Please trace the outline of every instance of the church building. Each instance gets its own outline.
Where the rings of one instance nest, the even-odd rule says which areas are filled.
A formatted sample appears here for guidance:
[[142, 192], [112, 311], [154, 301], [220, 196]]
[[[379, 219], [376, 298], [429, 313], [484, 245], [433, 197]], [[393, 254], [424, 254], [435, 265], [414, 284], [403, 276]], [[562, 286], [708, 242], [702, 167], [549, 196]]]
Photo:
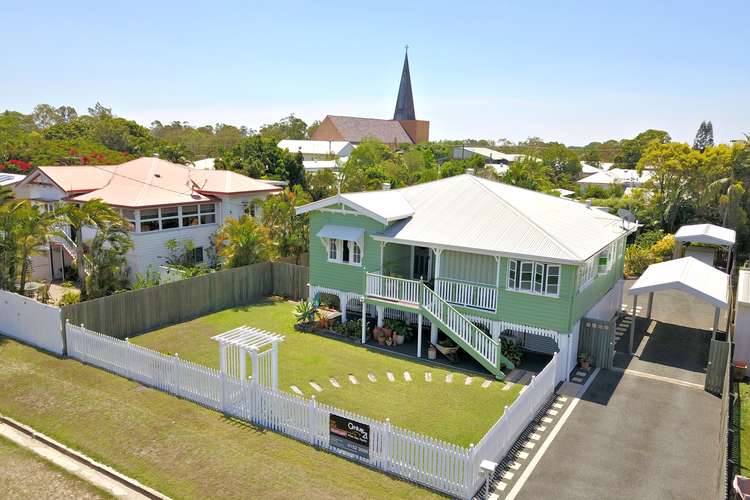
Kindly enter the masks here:
[[394, 147], [400, 144], [411, 144], [429, 142], [429, 121], [416, 119], [407, 52], [405, 57], [393, 119], [384, 119], [327, 115], [311, 138], [312, 140], [327, 141], [346, 141], [356, 144], [368, 138], [373, 138]]

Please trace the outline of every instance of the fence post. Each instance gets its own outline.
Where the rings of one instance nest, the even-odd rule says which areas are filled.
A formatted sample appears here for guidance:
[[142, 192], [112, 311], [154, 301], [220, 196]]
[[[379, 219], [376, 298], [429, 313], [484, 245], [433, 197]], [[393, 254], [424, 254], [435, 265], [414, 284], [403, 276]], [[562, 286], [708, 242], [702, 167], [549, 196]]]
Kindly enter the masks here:
[[390, 418], [386, 418], [385, 423], [383, 427], [383, 470], [387, 471], [391, 471], [391, 442], [392, 432]]
[[317, 447], [318, 446], [317, 437], [317, 432], [315, 424], [317, 409], [317, 405], [316, 396], [312, 395], [307, 405], [308, 413], [308, 422], [309, 440], [310, 444]]
[[171, 379], [172, 385], [172, 390], [175, 395], [179, 395], [179, 364], [180, 360], [179, 353], [175, 353], [172, 362], [172, 375]]
[[278, 390], [278, 356], [279, 350], [278, 341], [274, 341], [272, 345], [272, 386], [274, 390]]
[[220, 404], [222, 413], [226, 415], [227, 413], [227, 375], [225, 371], [221, 371], [220, 374]]

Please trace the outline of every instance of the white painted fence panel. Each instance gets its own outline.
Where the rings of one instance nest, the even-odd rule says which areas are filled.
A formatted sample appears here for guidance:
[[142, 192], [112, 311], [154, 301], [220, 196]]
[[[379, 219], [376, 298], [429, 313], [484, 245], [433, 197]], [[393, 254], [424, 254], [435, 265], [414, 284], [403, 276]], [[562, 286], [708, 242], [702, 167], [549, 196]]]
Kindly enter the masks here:
[[0, 289], [0, 333], [59, 355], [64, 353], [61, 312], [59, 308], [43, 304], [30, 298], [6, 291]]
[[[555, 385], [555, 368], [557, 357], [535, 378], [527, 389], [474, 448], [465, 448], [366, 417], [286, 393], [264, 384], [228, 376], [209, 368], [88, 330], [83, 327], [67, 324], [68, 353], [72, 357], [178, 396], [220, 411], [226, 414], [270, 429], [456, 497], [471, 498], [481, 486], [484, 478], [479, 471], [479, 463], [485, 458], [495, 460], [505, 454], [516, 439], [551, 395]], [[332, 413], [370, 426], [369, 459], [364, 459], [330, 445], [329, 420]], [[266, 368], [259, 367], [259, 378], [271, 376]]]

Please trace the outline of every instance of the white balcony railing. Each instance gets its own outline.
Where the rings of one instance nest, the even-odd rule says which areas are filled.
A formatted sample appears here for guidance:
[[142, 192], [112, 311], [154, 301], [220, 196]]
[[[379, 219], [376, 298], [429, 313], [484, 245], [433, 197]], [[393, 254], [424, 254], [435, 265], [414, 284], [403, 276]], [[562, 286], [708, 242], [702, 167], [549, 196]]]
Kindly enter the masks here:
[[447, 302], [451, 304], [479, 309], [492, 312], [496, 312], [497, 308], [497, 288], [489, 286], [466, 282], [438, 278], [435, 281], [435, 292]]
[[367, 273], [367, 295], [402, 302], [419, 305], [420, 301], [420, 292], [421, 282], [417, 281], [371, 273]]

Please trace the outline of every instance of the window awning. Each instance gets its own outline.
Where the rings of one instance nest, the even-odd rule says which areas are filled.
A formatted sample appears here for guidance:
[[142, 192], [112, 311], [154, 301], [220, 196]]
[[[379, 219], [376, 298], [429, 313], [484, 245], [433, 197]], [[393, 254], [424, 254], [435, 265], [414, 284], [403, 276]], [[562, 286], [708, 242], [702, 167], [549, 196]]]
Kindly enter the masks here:
[[355, 241], [361, 244], [363, 239], [364, 229], [355, 227], [327, 224], [317, 233], [318, 237], [331, 239]]

